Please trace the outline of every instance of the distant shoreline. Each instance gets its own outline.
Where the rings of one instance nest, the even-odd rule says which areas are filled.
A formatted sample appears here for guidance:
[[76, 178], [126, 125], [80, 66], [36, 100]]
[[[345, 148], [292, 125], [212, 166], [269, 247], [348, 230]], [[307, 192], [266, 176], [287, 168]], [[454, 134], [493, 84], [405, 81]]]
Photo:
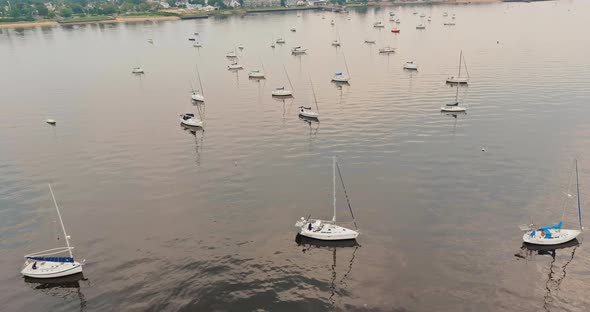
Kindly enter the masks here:
[[[210, 16], [259, 13], [312, 10], [321, 10], [321, 7], [291, 7], [289, 8], [260, 8], [246, 9], [224, 10], [214, 11], [210, 13], [183, 14], [168, 16], [157, 15], [127, 16], [119, 16], [101, 19], [91, 20], [74, 20], [61, 22], [56, 20], [47, 20], [31, 21], [8, 23], [0, 23], [0, 29], [9, 28], [51, 27], [61, 25], [74, 25], [106, 23], [122, 23], [135, 22], [158, 21], [176, 20], [200, 18], [207, 18]], [[366, 4], [351, 4], [350, 7], [369, 7], [374, 6], [387, 7], [404, 5], [425, 5], [448, 4], [473, 4], [502, 2], [508, 0], [433, 0], [421, 2], [370, 2]], [[519, 2], [524, 0], [515, 0]]]

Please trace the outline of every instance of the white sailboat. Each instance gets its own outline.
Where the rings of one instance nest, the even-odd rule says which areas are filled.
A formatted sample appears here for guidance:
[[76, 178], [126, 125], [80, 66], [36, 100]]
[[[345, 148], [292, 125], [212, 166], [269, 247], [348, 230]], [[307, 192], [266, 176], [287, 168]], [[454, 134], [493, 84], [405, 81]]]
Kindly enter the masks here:
[[[25, 256], [25, 262], [21, 271], [21, 274], [26, 277], [37, 278], [55, 278], [67, 276], [83, 272], [82, 271], [82, 265], [84, 264], [85, 260], [80, 263], [74, 260], [72, 252], [74, 247], [70, 246], [70, 236], [67, 235], [59, 209], [50, 184], [48, 184], [59, 219], [63, 232], [67, 247], [60, 247], [33, 253]], [[68, 253], [70, 257], [56, 256], [54, 255]]]
[[[520, 226], [520, 229], [525, 232], [523, 236], [523, 240], [525, 243], [537, 245], [560, 245], [571, 241], [577, 238], [583, 231], [580, 200], [579, 183], [577, 160], [575, 160], [576, 185], [577, 193], [578, 218], [579, 220], [579, 230], [573, 229], [562, 229], [563, 221], [567, 204], [567, 199], [572, 196], [568, 193], [564, 201], [562, 218], [560, 222], [556, 224], [537, 228], [534, 224]], [[570, 185], [571, 183], [571, 177], [570, 179]]]
[[277, 44], [283, 44], [285, 43], [285, 39], [281, 37], [279, 37], [276, 41]]
[[290, 79], [287, 71], [285, 66], [283, 66], [284, 68], [285, 73], [291, 87], [291, 90], [287, 90], [284, 86], [279, 88], [277, 88], [271, 92], [271, 96], [276, 97], [289, 97], [293, 95], [293, 86]]
[[446, 104], [446, 105], [441, 107], [441, 111], [444, 112], [466, 112], [467, 108], [459, 105], [458, 96], [459, 88], [459, 84], [457, 84], [455, 101], [451, 103]]
[[417, 24], [416, 29], [425, 29], [426, 28], [424, 24], [422, 23], [418, 25]]
[[461, 77], [461, 71], [462, 63], [465, 63], [464, 59], [462, 55], [462, 51], [461, 49], [460, 55], [459, 66], [458, 75], [457, 77], [453, 76], [448, 77], [446, 81], [446, 83], [453, 84], [468, 84], [469, 76], [469, 72], [468, 74], [466, 63], [465, 64], [465, 68], [468, 76], [466, 77]]
[[[296, 222], [295, 226], [298, 230], [300, 235], [311, 238], [321, 240], [331, 241], [348, 240], [352, 240], [357, 238], [359, 234], [356, 228], [356, 221], [354, 221], [355, 231], [336, 224], [336, 169], [338, 168], [339, 177], [344, 187], [344, 184], [335, 157], [333, 157], [333, 215], [332, 220], [326, 220], [314, 219], [301, 217], [301, 219]], [[354, 216], [350, 207], [350, 203], [348, 201], [348, 196], [346, 196], [349, 208], [352, 216], [354, 220]]]
[[310, 77], [310, 83], [317, 111], [313, 111], [311, 107], [300, 106], [299, 109], [299, 116], [305, 118], [307, 118], [315, 120], [319, 120], [319, 107], [315, 93], [315, 91]]
[[256, 79], [265, 79], [264, 66], [261, 59], [261, 64], [263, 69], [262, 71], [257, 69], [249, 72], [249, 78]]
[[132, 73], [135, 74], [144, 74], [144, 71], [142, 67], [135, 67], [132, 69]]
[[380, 21], [376, 22], [373, 25], [374, 28], [382, 28], [386, 26]]
[[243, 67], [242, 65], [238, 63], [238, 58], [236, 57], [237, 58], [233, 58], [232, 64], [228, 65], [228, 70], [236, 70], [243, 69]]
[[346, 69], [346, 73], [338, 72], [336, 72], [332, 78], [333, 83], [334, 82], [345, 83], [349, 83], [350, 78], [350, 73], [348, 68], [346, 59], [344, 54], [343, 52], [343, 57]]
[[199, 80], [200, 90], [194, 90], [194, 88], [192, 88], [192, 81], [191, 83], [191, 87], [192, 89], [191, 94], [191, 98], [193, 101], [200, 102], [204, 102], [204, 91], [203, 89], [199, 71], [198, 66], [199, 65], [196, 65], [196, 69], [198, 80]]
[[202, 120], [198, 119], [193, 113], [185, 113], [180, 115], [180, 120], [181, 124], [190, 127], [196, 127], [203, 128], [203, 124]]
[[302, 54], [306, 54], [307, 50], [307, 49], [300, 47], [302, 46], [298, 46], [296, 47], [295, 47], [291, 49], [291, 53], [294, 55]]
[[407, 70], [418, 70], [418, 68], [417, 64], [414, 63], [414, 61], [408, 61], [405, 63], [403, 68]]
[[234, 50], [227, 52], [226, 55], [227, 58], [236, 58], [237, 56], [237, 54], [235, 48], [234, 49]]

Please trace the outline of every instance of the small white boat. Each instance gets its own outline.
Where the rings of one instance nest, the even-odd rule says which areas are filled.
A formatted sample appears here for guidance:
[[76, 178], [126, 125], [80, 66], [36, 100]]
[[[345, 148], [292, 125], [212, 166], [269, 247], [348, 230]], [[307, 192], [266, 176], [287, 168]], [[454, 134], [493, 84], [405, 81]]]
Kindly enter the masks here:
[[181, 124], [182, 124], [189, 127], [198, 127], [202, 128], [203, 126], [203, 122], [197, 118], [196, 118], [194, 114], [190, 113], [180, 114], [180, 120]]
[[299, 110], [300, 108], [299, 115], [307, 118], [318, 119], [319, 119], [319, 113], [311, 110], [311, 107], [307, 107], [301, 106], [300, 105]]
[[197, 39], [193, 37], [189, 37], [188, 40], [190, 41], [194, 41]]
[[229, 51], [226, 55], [227, 58], [235, 58], [237, 57], [237, 53], [234, 51]]
[[404, 67], [403, 68], [407, 70], [418, 70], [418, 66], [412, 61], [407, 61], [404, 65]]
[[462, 54], [462, 50], [461, 49], [460, 56], [459, 67], [458, 71], [458, 75], [456, 78], [455, 76], [451, 76], [446, 79], [446, 83], [453, 84], [468, 84], [469, 78], [469, 74], [467, 71], [467, 77], [461, 77], [461, 74], [462, 64], [465, 64], [466, 72], [467, 70], [466, 63]]
[[56, 121], [52, 119], [46, 119], [46, 123], [50, 124], [51, 125], [56, 125]]
[[289, 30], [292, 32], [296, 32], [296, 28], [294, 27]]
[[417, 15], [419, 13], [417, 12], [413, 12], [413, 15]]
[[270, 48], [275, 48], [275, 44], [273, 41], [270, 46], [272, 47]]
[[457, 112], [466, 112], [467, 108], [465, 107], [459, 106], [459, 104], [458, 102], [454, 102], [441, 107], [441, 111], [444, 112], [452, 112], [450, 113]]
[[194, 101], [200, 102], [204, 102], [204, 96], [200, 94], [198, 90], [194, 91], [192, 91], [191, 98]]
[[291, 96], [293, 95], [293, 91], [289, 90], [286, 90], [285, 87], [279, 87], [281, 88], [277, 88], [271, 92], [272, 97], [273, 96], [280, 97], [286, 97]]
[[429, 16], [427, 20], [429, 22], [431, 22], [431, 18]]
[[452, 16], [452, 19], [455, 19], [456, 18], [454, 13]]
[[[352, 240], [357, 238], [359, 234], [357, 230], [353, 230], [336, 224], [336, 170], [337, 164], [334, 156], [333, 161], [333, 215], [332, 220], [306, 219], [303, 217], [295, 223], [295, 226], [298, 230], [298, 234], [307, 237], [320, 240], [333, 241], [348, 240]], [[338, 168], [339, 177], [343, 184], [342, 176], [340, 174], [340, 169]], [[353, 221], [356, 229], [356, 222], [353, 215]]]
[[390, 11], [389, 14], [389, 16], [395, 16], [395, 13]]
[[236, 70], [243, 69], [243, 66], [237, 62], [237, 58], [229, 65], [228, 66], [228, 70]]
[[279, 88], [277, 88], [271, 92], [271, 96], [276, 97], [289, 97], [293, 95], [293, 86], [285, 66], [283, 65], [285, 73], [291, 88], [291, 90], [287, 90], [284, 86]]
[[376, 42], [376, 40], [370, 39], [365, 39], [364, 42], [368, 44], [375, 44]]
[[[62, 277], [77, 274], [82, 272], [82, 266], [85, 261], [81, 263], [75, 261], [72, 251], [75, 247], [71, 247], [69, 242], [70, 236], [67, 235], [55, 197], [50, 184], [48, 185], [55, 205], [67, 247], [60, 247], [38, 252], [24, 256], [25, 260], [21, 274], [26, 277], [44, 279]], [[69, 256], [54, 256], [68, 252]]]
[[202, 47], [202, 44], [201, 43], [197, 41], [197, 43], [196, 41], [193, 45], [193, 47]]
[[351, 78], [347, 75], [341, 72], [336, 72], [332, 78], [332, 81], [337, 82], [343, 82], [348, 83], [350, 79]]
[[385, 26], [382, 22], [378, 21], [380, 22], [375, 22], [373, 25], [374, 28], [383, 28]]
[[331, 44], [333, 46], [339, 47], [340, 45], [340, 41], [338, 40], [333, 40]]
[[444, 17], [447, 17], [448, 15], [447, 11], [446, 13], [445, 11], [443, 14]]
[[448, 22], [444, 23], [444, 26], [453, 26], [457, 25], [453, 22]]
[[283, 38], [278, 38], [276, 41], [277, 44], [283, 44], [285, 43], [285, 39]]
[[239, 46], [238, 44], [238, 49], [243, 50], [244, 48], [244, 46], [240, 44]]
[[426, 17], [426, 15], [424, 14], [420, 14], [421, 19], [422, 18]]
[[389, 19], [390, 22], [395, 22], [396, 20], [397, 19], [393, 16], [392, 15]]
[[144, 72], [143, 68], [139, 67], [136, 67], [132, 69], [132, 73], [135, 74], [144, 74]]
[[[577, 164], [577, 160], [575, 160], [576, 183], [577, 193], [577, 200], [579, 224], [579, 230], [571, 229], [562, 229], [563, 224], [563, 220], [556, 224], [542, 227], [537, 227], [533, 224], [520, 226], [520, 229], [525, 232], [523, 235], [523, 240], [525, 243], [537, 245], [557, 245], [569, 242], [577, 238], [583, 231], [580, 202], [579, 181]], [[562, 219], [566, 209], [568, 198], [572, 196], [569, 193], [564, 201]], [[569, 185], [568, 190], [569, 192]]]
[[425, 29], [425, 25], [424, 24], [420, 24], [416, 26], [416, 29]]
[[194, 35], [198, 36], [200, 34], [198, 32], [194, 32]]
[[394, 22], [396, 22], [396, 24], [400, 24], [402, 22], [398, 19]]
[[305, 49], [300, 46], [296, 47], [295, 47], [291, 49], [291, 53], [294, 54], [305, 54], [307, 50], [308, 49]]
[[253, 70], [249, 72], [249, 78], [253, 78], [260, 79], [265, 78], [265, 73], [259, 70]]
[[335, 23], [334, 20], [331, 20], [331, 24], [332, 26], [336, 24]]
[[395, 51], [395, 49], [394, 48], [390, 46], [387, 46], [379, 49], [379, 53], [385, 54], [386, 53], [394, 53]]

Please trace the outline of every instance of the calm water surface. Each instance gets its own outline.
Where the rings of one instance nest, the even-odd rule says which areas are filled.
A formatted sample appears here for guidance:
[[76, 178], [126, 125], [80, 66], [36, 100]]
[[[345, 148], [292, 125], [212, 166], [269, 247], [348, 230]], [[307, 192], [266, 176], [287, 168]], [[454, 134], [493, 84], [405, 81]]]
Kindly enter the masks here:
[[[588, 0], [537, 3], [406, 7], [351, 11], [349, 15], [315, 12], [264, 14], [187, 21], [0, 30], [0, 244], [0, 301], [4, 311], [459, 311], [585, 311], [590, 309], [590, 253], [584, 244], [547, 252], [523, 252], [518, 225], [533, 219], [540, 224], [557, 221], [573, 157], [580, 158], [582, 207], [589, 207], [590, 160], [584, 153], [590, 149], [590, 65], [590, 42], [584, 32], [590, 15]], [[294, 223], [300, 216], [331, 217], [331, 155], [338, 156], [361, 233], [356, 247], [319, 246], [295, 241]], [[83, 280], [54, 287], [24, 282], [19, 273], [23, 254], [62, 245], [47, 182], [52, 182], [78, 259], [87, 259]], [[189, 101], [190, 81], [196, 86], [196, 63], [204, 82], [206, 131], [189, 132], [178, 124], [178, 114], [197, 110]], [[467, 115], [451, 116], [439, 113], [439, 106], [454, 99], [455, 89], [444, 84], [445, 77], [456, 73], [461, 48], [466, 58], [471, 81], [458, 95], [469, 108]], [[309, 124], [297, 117], [297, 106], [314, 104], [309, 79], [314, 81], [322, 122]], [[245, 71], [227, 72], [225, 53], [240, 43], [246, 48], [238, 52]], [[274, 87], [289, 86], [283, 64], [291, 79], [296, 97], [283, 101], [270, 98]], [[345, 58], [352, 78], [350, 85], [338, 86], [329, 81], [335, 71], [345, 71]], [[401, 33], [394, 36], [387, 15], [391, 9], [399, 16]], [[249, 81], [248, 70], [265, 67], [267, 80]], [[338, 188], [338, 211], [343, 220], [349, 219], [342, 189]], [[423, 31], [414, 29], [421, 19], [414, 10], [433, 18]], [[571, 227], [576, 225], [575, 205], [570, 205], [564, 219]], [[196, 50], [186, 38], [199, 31], [203, 47]], [[419, 72], [405, 72], [401, 67], [406, 60], [417, 61]], [[445, 10], [457, 16], [455, 27], [443, 26]], [[292, 56], [289, 49], [299, 44], [309, 49], [308, 55]], [[395, 55], [379, 55], [377, 50], [387, 44], [397, 48]], [[284, 35], [287, 44], [270, 49], [270, 41]], [[147, 71], [141, 78], [130, 74], [131, 68], [140, 65]], [[379, 19], [388, 25], [380, 31], [371, 25]], [[43, 123], [47, 117], [59, 121], [55, 128]], [[374, 46], [363, 43], [366, 37], [378, 40]], [[342, 48], [329, 46], [340, 37]]]

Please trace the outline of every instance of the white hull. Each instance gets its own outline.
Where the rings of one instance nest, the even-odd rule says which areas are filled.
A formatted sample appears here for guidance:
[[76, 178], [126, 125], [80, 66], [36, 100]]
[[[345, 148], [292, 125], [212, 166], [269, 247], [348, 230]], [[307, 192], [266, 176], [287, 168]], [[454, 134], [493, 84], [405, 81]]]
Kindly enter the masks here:
[[[315, 239], [329, 241], [348, 240], [352, 240], [357, 238], [359, 234], [358, 232], [350, 229], [345, 228], [336, 224], [328, 223], [330, 221], [312, 220], [307, 221], [309, 222], [299, 221], [294, 225], [299, 228], [299, 234], [303, 236]], [[310, 228], [310, 223], [311, 225], [311, 231]]]
[[[21, 272], [22, 275], [27, 277], [43, 279], [52, 278], [63, 277], [83, 272], [82, 271], [82, 265], [77, 262], [66, 262], [62, 263], [58, 262], [42, 261], [27, 260], [23, 269]], [[33, 269], [33, 265], [36, 265], [36, 269]]]
[[332, 79], [333, 82], [341, 82], [348, 83], [350, 79], [348, 76], [340, 75], [336, 76], [335, 75]]
[[265, 77], [266, 76], [262, 73], [251, 73], [253, 72], [249, 73], [249, 78], [256, 78], [261, 79]]
[[228, 69], [230, 70], [243, 69], [243, 66], [238, 64], [233, 65], [232, 63], [232, 65], [228, 65]]
[[404, 69], [409, 70], [418, 70], [418, 69], [417, 65], [413, 64], [406, 64], [405, 66], [404, 64]]
[[442, 112], [466, 112], [467, 108], [459, 106], [442, 106], [441, 109]]
[[307, 118], [318, 119], [319, 119], [319, 113], [311, 111], [305, 110], [300, 110], [299, 115]]
[[132, 71], [133, 74], [143, 74], [144, 72], [145, 71], [141, 68], [134, 68]]
[[204, 97], [202, 95], [198, 94], [192, 94], [191, 97], [192, 100], [195, 101], [200, 102], [204, 102]]
[[385, 54], [386, 53], [394, 53], [396, 49], [387, 47], [385, 48], [379, 49], [379, 53]]
[[195, 118], [185, 120], [181, 118], [180, 120], [181, 124], [182, 124], [189, 127], [203, 127], [203, 122]]
[[446, 83], [453, 84], [468, 84], [468, 78], [461, 78], [449, 77], [451, 78], [447, 78]]
[[523, 236], [523, 241], [526, 243], [538, 245], [556, 245], [565, 243], [573, 240], [577, 238], [581, 232], [578, 230], [563, 229], [559, 230], [555, 229], [551, 229], [550, 231], [552, 235], [552, 238], [546, 238], [541, 235], [541, 231], [535, 231], [535, 237], [531, 236], [532, 231], [526, 232]]
[[368, 44], [374, 44], [377, 42], [374, 40], [365, 40], [364, 42]]
[[272, 96], [292, 96], [293, 94], [294, 93], [290, 90], [273, 90], [271, 93]]

